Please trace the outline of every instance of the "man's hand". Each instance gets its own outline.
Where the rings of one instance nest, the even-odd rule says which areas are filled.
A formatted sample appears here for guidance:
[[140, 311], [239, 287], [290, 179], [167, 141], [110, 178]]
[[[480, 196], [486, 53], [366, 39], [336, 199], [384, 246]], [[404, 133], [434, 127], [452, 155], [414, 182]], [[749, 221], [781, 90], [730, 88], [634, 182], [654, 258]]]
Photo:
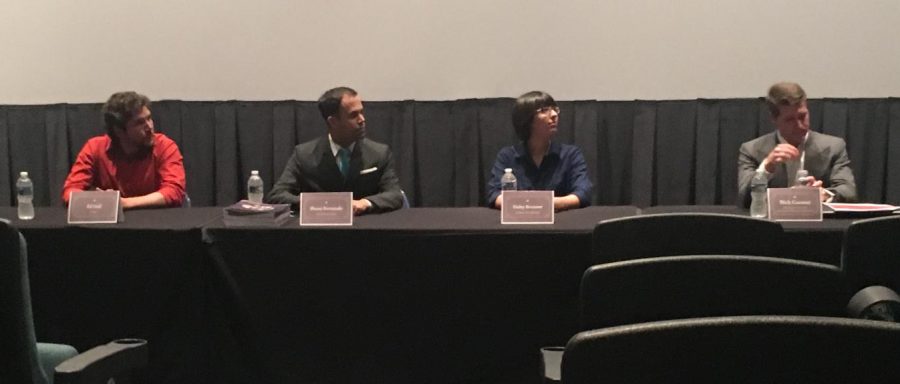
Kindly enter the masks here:
[[801, 182], [803, 186], [819, 188], [820, 194], [820, 199], [822, 202], [826, 202], [832, 197], [824, 187], [823, 189], [823, 183], [821, 180], [817, 180], [812, 176], [808, 176], [801, 180], [797, 180]]
[[[121, 197], [121, 194], [120, 197], [120, 204], [123, 210], [127, 210], [135, 207], [136, 205], [134, 199], [135, 198], [129, 198]], [[104, 191], [102, 192], [111, 191], [116, 191], [113, 189], [109, 189], [93, 188], [90, 190], [97, 191]]]
[[367, 212], [371, 206], [371, 202], [366, 199], [360, 199], [358, 200], [352, 200], [352, 206], [354, 215], [361, 215]]
[[124, 210], [139, 208], [162, 207], [166, 207], [166, 201], [164, 196], [159, 192], [153, 192], [147, 195], [124, 198], [126, 197], [120, 197], [120, 203]]
[[765, 168], [767, 172], [774, 173], [777, 165], [799, 158], [800, 152], [797, 148], [792, 145], [784, 143], [785, 144], [778, 144], [769, 154], [766, 159], [766, 164]]
[[810, 187], [815, 187], [819, 188], [820, 194], [820, 201], [825, 202], [829, 202], [833, 195], [827, 190], [823, 187], [823, 182], [820, 180], [815, 180], [815, 178], [809, 175], [806, 185]]

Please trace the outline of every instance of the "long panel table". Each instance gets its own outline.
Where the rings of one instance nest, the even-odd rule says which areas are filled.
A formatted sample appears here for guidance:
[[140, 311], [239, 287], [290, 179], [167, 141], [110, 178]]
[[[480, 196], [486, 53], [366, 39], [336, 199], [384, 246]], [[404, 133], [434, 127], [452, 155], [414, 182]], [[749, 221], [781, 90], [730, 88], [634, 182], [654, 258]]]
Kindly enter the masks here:
[[[228, 281], [234, 319], [238, 319], [239, 337], [257, 368], [277, 384], [305, 378], [336, 382], [495, 382], [506, 378], [513, 382], [531, 377], [538, 364], [538, 347], [562, 344], [578, 330], [577, 296], [581, 275], [589, 263], [591, 233], [597, 221], [642, 213], [634, 207], [592, 207], [558, 214], [556, 225], [499, 225], [499, 211], [482, 208], [415, 208], [382, 215], [358, 217], [352, 228], [300, 228], [295, 219], [278, 229], [228, 228], [217, 222], [204, 230], [218, 274]], [[790, 241], [791, 257], [838, 264], [842, 235], [850, 220], [831, 220], [821, 223], [788, 224], [787, 237], [768, 241]], [[709, 212], [747, 214], [735, 207], [656, 207], [643, 212]], [[828, 241], [811, 248], [822, 234]]]
[[497, 373], [514, 374], [523, 365], [537, 366], [537, 349], [543, 344], [564, 342], [577, 327], [577, 291], [590, 249], [590, 233], [597, 220], [637, 214], [635, 207], [597, 207], [558, 214], [554, 225], [502, 226], [498, 211], [485, 208], [416, 208], [375, 216], [358, 217], [351, 228], [300, 228], [295, 220], [278, 229], [227, 228], [217, 223], [204, 229], [218, 270], [231, 284], [245, 335], [245, 346], [258, 353], [264, 370], [272, 373], [273, 382], [286, 383], [305, 378], [336, 382], [480, 382], [498, 379]]
[[[747, 214], [735, 207], [594, 207], [559, 213], [555, 225], [500, 225], [498, 211], [485, 208], [416, 208], [356, 218], [353, 227], [300, 228], [295, 217], [280, 228], [228, 228], [221, 222], [221, 207], [128, 211], [125, 224], [67, 227], [64, 209], [39, 207], [35, 221], [14, 221], [28, 239], [35, 319], [39, 340], [74, 344], [79, 350], [120, 337], [150, 338], [152, 382], [187, 383], [299, 382], [306, 379], [323, 382], [526, 382], [537, 379], [538, 346], [564, 343], [578, 328], [577, 296], [580, 278], [590, 259], [591, 233], [597, 221], [638, 214], [687, 211]], [[821, 223], [784, 223], [791, 257], [838, 264], [842, 237], [851, 219], [828, 219]], [[0, 217], [15, 217], [15, 208], [0, 208]]]

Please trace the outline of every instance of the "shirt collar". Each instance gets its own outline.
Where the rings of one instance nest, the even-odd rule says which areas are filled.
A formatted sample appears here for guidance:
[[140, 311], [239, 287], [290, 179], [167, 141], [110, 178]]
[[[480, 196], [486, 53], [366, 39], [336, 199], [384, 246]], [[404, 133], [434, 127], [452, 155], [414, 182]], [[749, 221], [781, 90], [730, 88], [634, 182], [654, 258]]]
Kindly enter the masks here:
[[[337, 157], [340, 149], [344, 148], [339, 145], [333, 141], [330, 134], [329, 133], [328, 138], [330, 146], [333, 156]], [[348, 147], [345, 148], [351, 153], [352, 153], [355, 147], [356, 142], [352, 142]]]

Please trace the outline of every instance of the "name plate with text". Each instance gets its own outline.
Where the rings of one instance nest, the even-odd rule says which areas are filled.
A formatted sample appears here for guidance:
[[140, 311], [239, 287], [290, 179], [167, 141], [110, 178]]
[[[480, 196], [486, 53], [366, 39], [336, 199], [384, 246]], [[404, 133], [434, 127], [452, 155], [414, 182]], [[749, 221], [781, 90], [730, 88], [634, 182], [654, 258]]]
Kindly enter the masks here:
[[768, 188], [768, 199], [769, 219], [776, 221], [822, 221], [822, 206], [819, 188], [815, 187], [796, 187], [792, 188]]
[[119, 191], [74, 191], [70, 193], [67, 222], [70, 224], [92, 224], [115, 223], [124, 221], [124, 215], [121, 208]]
[[318, 192], [314, 193], [301, 193], [299, 207], [299, 220], [301, 226], [349, 226], [353, 224], [352, 192]]
[[501, 224], [554, 224], [554, 218], [553, 191], [502, 191]]

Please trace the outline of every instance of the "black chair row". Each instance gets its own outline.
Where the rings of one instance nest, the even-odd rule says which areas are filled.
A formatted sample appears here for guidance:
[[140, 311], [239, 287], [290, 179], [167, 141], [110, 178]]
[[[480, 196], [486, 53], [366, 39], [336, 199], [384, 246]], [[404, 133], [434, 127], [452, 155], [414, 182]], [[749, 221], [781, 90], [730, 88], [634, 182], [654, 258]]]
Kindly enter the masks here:
[[562, 358], [562, 378], [564, 383], [731, 382], [869, 382], [879, 380], [895, 381], [900, 370], [893, 362], [900, 358], [900, 324], [847, 318], [848, 299], [853, 315], [863, 317], [864, 307], [878, 300], [891, 300], [892, 306], [874, 318], [891, 319], [900, 314], [898, 295], [885, 287], [870, 287], [850, 299], [850, 293], [873, 284], [895, 287], [900, 277], [900, 237], [900, 218], [892, 217], [858, 221], [852, 224], [845, 239], [841, 267], [778, 257], [782, 228], [777, 223], [737, 216], [710, 214], [661, 214], [611, 220], [598, 223], [594, 233], [594, 265], [586, 271], [581, 282], [582, 330], [569, 341]]
[[[602, 221], [594, 228], [593, 239], [592, 264], [601, 264], [650, 257], [680, 255], [708, 255], [713, 254], [767, 256], [778, 257], [782, 254], [783, 232], [781, 225], [771, 221], [735, 215], [698, 213], [684, 214], [673, 213], [635, 216]], [[841, 265], [850, 290], [855, 291], [871, 285], [884, 285], [900, 291], [900, 217], [892, 216], [854, 221], [847, 230], [843, 245]]]

